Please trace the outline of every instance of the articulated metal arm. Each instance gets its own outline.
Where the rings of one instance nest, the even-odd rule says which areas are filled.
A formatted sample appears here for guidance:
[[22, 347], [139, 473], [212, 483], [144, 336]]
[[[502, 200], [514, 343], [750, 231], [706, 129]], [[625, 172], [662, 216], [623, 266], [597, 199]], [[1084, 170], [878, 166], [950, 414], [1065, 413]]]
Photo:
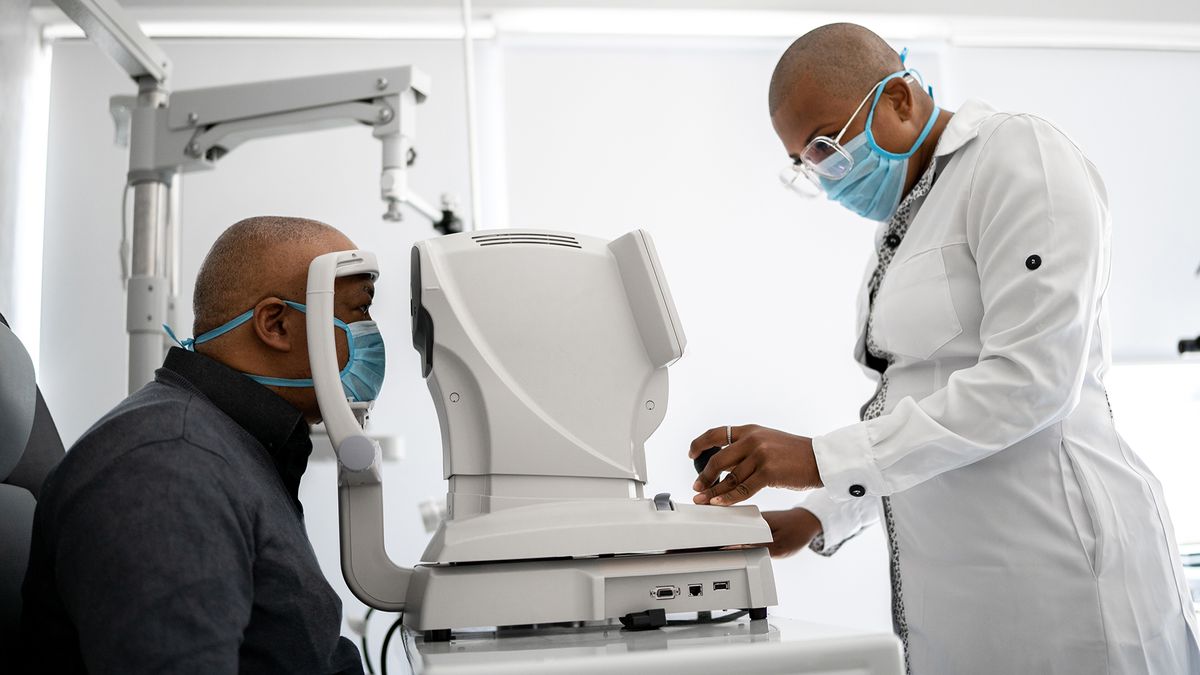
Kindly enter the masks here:
[[408, 187], [407, 168], [415, 159], [414, 147], [416, 107], [426, 99], [430, 86], [428, 76], [410, 66], [404, 66], [174, 92], [167, 106], [132, 115], [134, 147], [143, 149], [131, 156], [130, 181], [159, 180], [176, 171], [193, 171], [213, 168], [216, 161], [247, 140], [353, 124], [373, 126], [373, 135], [382, 142], [381, 198], [387, 203], [386, 220], [401, 220], [399, 205], [406, 204], [431, 221], [443, 232], [462, 230], [448, 198], [443, 199], [442, 209], [435, 208]]

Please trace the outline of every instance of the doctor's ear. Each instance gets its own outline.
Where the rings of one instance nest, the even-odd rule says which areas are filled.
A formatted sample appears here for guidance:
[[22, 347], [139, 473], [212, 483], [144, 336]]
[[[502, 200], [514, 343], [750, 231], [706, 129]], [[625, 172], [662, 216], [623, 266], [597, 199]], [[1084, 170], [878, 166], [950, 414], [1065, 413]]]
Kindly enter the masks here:
[[905, 76], [890, 79], [884, 86], [884, 90], [878, 107], [882, 108], [885, 105], [894, 110], [900, 122], [907, 122], [915, 116], [915, 95], [911, 84]]
[[287, 353], [292, 351], [295, 341], [305, 339], [301, 327], [304, 321], [304, 315], [291, 309], [278, 297], [268, 297], [259, 302], [255, 307], [253, 317], [251, 321], [258, 340], [273, 350]]

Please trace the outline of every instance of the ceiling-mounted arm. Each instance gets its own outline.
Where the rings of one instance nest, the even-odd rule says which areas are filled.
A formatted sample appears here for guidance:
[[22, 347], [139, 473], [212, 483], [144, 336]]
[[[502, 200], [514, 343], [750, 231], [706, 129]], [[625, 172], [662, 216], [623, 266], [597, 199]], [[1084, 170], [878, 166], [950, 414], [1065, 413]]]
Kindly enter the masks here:
[[443, 232], [461, 230], [461, 221], [453, 214], [450, 200], [444, 198], [442, 210], [435, 207], [408, 188], [406, 173], [414, 158], [416, 106], [424, 101], [430, 89], [429, 77], [411, 66], [403, 66], [173, 92], [168, 106], [153, 111], [153, 124], [140, 130], [134, 119], [133, 137], [152, 152], [133, 153], [130, 178], [161, 177], [179, 171], [213, 169], [215, 162], [239, 145], [253, 139], [353, 124], [370, 125], [382, 144], [381, 196], [387, 204], [386, 220], [400, 220], [398, 206], [405, 203], [430, 220]]
[[171, 72], [171, 62], [114, 0], [54, 0], [61, 10], [84, 30], [88, 37], [120, 65], [138, 85], [138, 97], [114, 96], [109, 106], [118, 125], [118, 142], [128, 140], [130, 156], [127, 186], [133, 189], [133, 213], [129, 251], [126, 322], [129, 335], [129, 392], [152, 380], [168, 346], [160, 327], [168, 320], [169, 267], [164, 257], [171, 190], [180, 172], [211, 168], [218, 159], [245, 140], [346, 124], [370, 124], [382, 145], [381, 195], [387, 204], [385, 219], [400, 220], [399, 204], [409, 204], [443, 233], [462, 231], [462, 221], [453, 213], [452, 200], [444, 196], [440, 212], [407, 188], [406, 169], [411, 164], [415, 108], [429, 93], [429, 77], [412, 67], [388, 68], [193, 90], [171, 93], [165, 84]]
[[106, 53], [135, 80], [149, 78], [160, 84], [164, 83], [171, 74], [172, 64], [163, 51], [156, 46], [140, 29], [135, 21], [114, 0], [54, 0], [58, 7], [73, 21], [82, 28], [88, 38]]

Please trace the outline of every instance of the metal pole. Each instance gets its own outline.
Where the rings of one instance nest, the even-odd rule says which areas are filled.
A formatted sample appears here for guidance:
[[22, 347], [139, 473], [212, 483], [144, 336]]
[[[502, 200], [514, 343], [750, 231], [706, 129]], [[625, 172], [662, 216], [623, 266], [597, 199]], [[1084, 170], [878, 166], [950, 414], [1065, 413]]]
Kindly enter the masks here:
[[475, 108], [475, 67], [473, 51], [473, 13], [471, 0], [462, 0], [463, 43], [464, 72], [468, 141], [468, 158], [471, 216], [467, 229], [476, 230], [484, 228], [483, 208], [479, 181], [477, 131]]
[[[173, 175], [169, 190], [167, 221], [167, 242], [166, 253], [168, 262], [167, 275], [169, 282], [169, 291], [167, 313], [167, 324], [175, 328], [188, 329], [179, 323], [178, 304], [179, 294], [182, 288], [180, 275], [181, 259], [181, 192], [182, 174], [177, 173]], [[161, 335], [167, 349], [172, 343], [165, 333]]]
[[133, 185], [134, 195], [131, 259], [131, 275], [127, 291], [127, 329], [129, 336], [128, 388], [131, 394], [153, 379], [154, 371], [162, 364], [164, 349], [161, 325], [167, 321], [167, 299], [170, 293], [170, 284], [167, 274], [166, 228], [169, 204], [169, 177], [139, 171], [140, 158], [153, 151], [154, 133], [154, 110], [167, 104], [167, 92], [149, 77], [140, 81], [138, 104], [132, 115], [130, 181]]

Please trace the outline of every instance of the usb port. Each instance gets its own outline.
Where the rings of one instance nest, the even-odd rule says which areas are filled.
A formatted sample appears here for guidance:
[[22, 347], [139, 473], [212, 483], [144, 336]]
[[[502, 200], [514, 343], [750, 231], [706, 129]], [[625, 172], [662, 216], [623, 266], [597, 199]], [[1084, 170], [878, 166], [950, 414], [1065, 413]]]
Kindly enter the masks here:
[[724, 581], [717, 581], [713, 582], [713, 590], [716, 591], [729, 590], [730, 586], [730, 582], [726, 580]]
[[679, 588], [672, 586], [659, 586], [652, 589], [651, 594], [657, 599], [663, 600], [676, 598], [679, 594]]
[[702, 592], [703, 584], [688, 584], [688, 593], [689, 597], [694, 597], [701, 596]]

